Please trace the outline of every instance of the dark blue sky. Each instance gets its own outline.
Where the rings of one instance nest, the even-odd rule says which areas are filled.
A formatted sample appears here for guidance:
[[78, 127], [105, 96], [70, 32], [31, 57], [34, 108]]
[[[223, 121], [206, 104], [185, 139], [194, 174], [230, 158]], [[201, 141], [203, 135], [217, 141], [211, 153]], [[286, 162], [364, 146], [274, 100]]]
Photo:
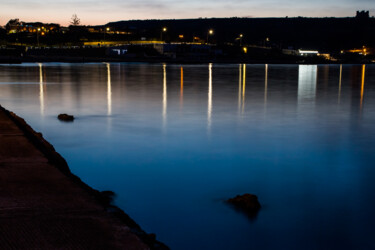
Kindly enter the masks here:
[[206, 17], [271, 17], [300, 16], [317, 17], [334, 16], [338, 17], [349, 16], [354, 16], [356, 10], [370, 10], [370, 15], [374, 15], [375, 11], [375, 0], [265, 0], [234, 0], [230, 1], [226, 0], [105, 0], [101, 1], [93, 0], [56, 0], [52, 1], [30, 0], [1, 0], [0, 17], [0, 25], [5, 25], [8, 20], [12, 18], [19, 18], [24, 21], [32, 21], [55, 22], [59, 23], [63, 25], [68, 25], [72, 14], [76, 13], [81, 20], [83, 24], [104, 24], [111, 21], [134, 19], [172, 19]]

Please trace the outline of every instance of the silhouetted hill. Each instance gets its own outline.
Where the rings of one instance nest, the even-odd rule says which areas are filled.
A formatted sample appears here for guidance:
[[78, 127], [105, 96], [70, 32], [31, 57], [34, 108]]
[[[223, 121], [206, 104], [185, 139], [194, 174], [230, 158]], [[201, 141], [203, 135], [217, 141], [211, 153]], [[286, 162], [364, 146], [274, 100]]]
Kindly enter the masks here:
[[134, 36], [140, 37], [160, 39], [163, 26], [167, 28], [167, 32], [163, 32], [163, 40], [178, 41], [180, 34], [184, 36], [183, 40], [187, 42], [193, 41], [193, 37], [198, 37], [202, 40], [206, 40], [209, 28], [214, 30], [214, 35], [209, 37], [210, 41], [220, 44], [227, 43], [239, 43], [239, 35], [243, 34], [242, 44], [267, 45], [282, 48], [293, 48], [316, 49], [330, 51], [338, 51], [343, 49], [358, 48], [365, 46], [374, 46], [375, 42], [375, 18], [361, 18], [357, 17], [345, 18], [306, 18], [302, 17], [292, 18], [220, 18], [198, 19], [162, 20], [136, 20], [112, 22], [105, 25], [117, 29], [133, 31]]

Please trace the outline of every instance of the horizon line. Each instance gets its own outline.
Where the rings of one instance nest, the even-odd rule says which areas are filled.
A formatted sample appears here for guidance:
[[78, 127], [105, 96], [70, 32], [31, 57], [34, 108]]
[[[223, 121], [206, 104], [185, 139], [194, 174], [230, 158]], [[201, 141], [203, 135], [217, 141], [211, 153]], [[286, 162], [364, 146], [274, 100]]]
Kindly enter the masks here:
[[[83, 24], [78, 26], [103, 26], [107, 25], [111, 23], [121, 22], [136, 21], [163, 21], [184, 20], [191, 20], [212, 19], [283, 19], [292, 18], [290, 19], [297, 18], [314, 18], [318, 19], [331, 18], [356, 18], [356, 16], [272, 16], [266, 17], [244, 16], [240, 17], [236, 16], [233, 16], [229, 17], [208, 17], [176, 18], [171, 18], [159, 19], [155, 18], [149, 19], [128, 19], [113, 21], [108, 21], [107, 23], [103, 24]], [[23, 22], [28, 23], [37, 23], [54, 24], [58, 24], [63, 27], [65, 26], [57, 22], [53, 22], [33, 21], [25, 21], [20, 19], [22, 18], [13, 18], [8, 20], [18, 19]], [[375, 18], [375, 16], [369, 16], [369, 18]], [[5, 28], [6, 24], [2, 25], [4, 26], [0, 26]], [[71, 26], [71, 24], [69, 24], [65, 27]]]

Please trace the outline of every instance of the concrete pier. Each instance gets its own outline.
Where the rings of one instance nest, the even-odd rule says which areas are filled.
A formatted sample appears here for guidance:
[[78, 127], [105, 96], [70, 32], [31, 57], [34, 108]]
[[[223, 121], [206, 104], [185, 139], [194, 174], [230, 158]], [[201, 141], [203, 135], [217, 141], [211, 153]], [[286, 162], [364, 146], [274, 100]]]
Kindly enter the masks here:
[[0, 249], [167, 249], [167, 247], [155, 240], [155, 236], [147, 234], [121, 210], [111, 205], [103, 194], [89, 187], [71, 173], [65, 161], [41, 135], [33, 131], [23, 120], [12, 113], [5, 110], [0, 106]]

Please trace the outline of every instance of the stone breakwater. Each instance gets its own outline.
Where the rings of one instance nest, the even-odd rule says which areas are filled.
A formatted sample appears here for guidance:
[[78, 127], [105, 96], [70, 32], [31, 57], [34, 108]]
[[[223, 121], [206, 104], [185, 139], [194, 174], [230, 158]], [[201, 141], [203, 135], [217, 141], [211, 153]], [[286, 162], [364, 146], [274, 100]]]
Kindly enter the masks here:
[[66, 162], [43, 137], [40, 133], [36, 133], [23, 119], [8, 111], [0, 106], [0, 236], [0, 249], [155, 249], [169, 249], [164, 244], [155, 240], [155, 235], [146, 233], [124, 212], [111, 204], [106, 192], [100, 192], [91, 188], [70, 172], [69, 168]]

